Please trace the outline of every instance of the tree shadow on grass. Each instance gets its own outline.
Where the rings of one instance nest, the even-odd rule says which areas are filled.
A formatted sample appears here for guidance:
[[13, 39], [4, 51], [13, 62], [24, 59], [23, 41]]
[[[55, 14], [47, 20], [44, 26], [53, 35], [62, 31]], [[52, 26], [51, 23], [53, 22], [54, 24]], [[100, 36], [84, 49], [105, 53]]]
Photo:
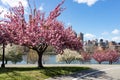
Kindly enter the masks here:
[[[52, 77], [50, 78], [50, 80], [64, 80], [64, 79], [69, 80], [70, 79], [71, 80], [71, 79], [75, 79], [75, 80], [101, 80], [104, 79], [104, 80], [115, 80], [111, 76], [108, 76], [106, 75], [105, 71], [100, 71], [96, 69], [85, 69], [85, 70], [77, 70], [76, 72], [73, 72], [72, 74], [58, 75], [58, 76], [53, 76], [54, 74], [53, 75], [50, 75], [48, 74], [49, 72], [45, 73]], [[51, 71], [52, 71], [52, 70]], [[52, 72], [51, 72], [52, 73]], [[54, 72], [53, 73], [54, 73]], [[59, 74], [59, 73], [58, 73]], [[60, 74], [61, 74], [61, 73]], [[48, 80], [49, 80], [49, 79]]]
[[[96, 69], [87, 69], [89, 70], [84, 70], [73, 73], [73, 74], [61, 76], [57, 77], [52, 77], [55, 79], [59, 79], [60, 80], [64, 79], [66, 77], [72, 77], [73, 79], [76, 78], [78, 78], [74, 80], [99, 80], [97, 79], [102, 80], [102, 79], [107, 80], [114, 80], [111, 76], [107, 76], [105, 72], [106, 71], [100, 71]], [[61, 78], [62, 76], [62, 79]]]
[[86, 80], [98, 80], [96, 79], [103, 80], [101, 79], [108, 80], [114, 80], [111, 76], [107, 76], [105, 71], [101, 71], [94, 69], [90, 69], [92, 70], [89, 70], [85, 72], [84, 73], [84, 74], [79, 77], [79, 79], [83, 80], [81, 79]]
[[[113, 80], [112, 77], [108, 76], [105, 75], [107, 74], [103, 71], [100, 71], [95, 69], [91, 69], [87, 67], [46, 67], [42, 69], [41, 68], [33, 67], [9, 67], [5, 68], [0, 68], [0, 75], [4, 73], [6, 74], [14, 80], [16, 80], [16, 78], [18, 78], [22, 77], [22, 79], [32, 80], [34, 78], [30, 79], [29, 76], [25, 76], [25, 75], [18, 73], [23, 71], [25, 72], [26, 70], [29, 74], [29, 71], [36, 71], [41, 74], [43, 74], [49, 77], [56, 78], [54, 79], [63, 80], [59, 78], [63, 77], [67, 77], [78, 78], [78, 80], [94, 80], [91, 78], [99, 79], [97, 78], [101, 79], [100, 78], [102, 79], [103, 78], [107, 80]], [[12, 74], [12, 75], [9, 73], [10, 71]], [[18, 76], [19, 77], [14, 77], [14, 76]], [[39, 74], [38, 76], [40, 76]]]
[[45, 69], [41, 70], [41, 74], [42, 73], [50, 77], [59, 76], [64, 76], [69, 74], [69, 75], [74, 73], [75, 72], [85, 70], [91, 69], [87, 67], [46, 67]]
[[5, 73], [13, 72], [18, 71], [22, 72], [23, 71], [39, 71], [39, 73], [45, 74], [47, 76], [51, 77], [60, 75], [64, 75], [71, 74], [78, 71], [90, 69], [91, 68], [85, 67], [46, 67], [42, 69], [41, 68], [31, 67], [26, 67], [28, 68], [24, 67], [26, 68], [21, 67], [23, 68], [13, 67], [8, 67], [10, 68], [6, 67], [8, 68], [0, 68], [0, 74]]

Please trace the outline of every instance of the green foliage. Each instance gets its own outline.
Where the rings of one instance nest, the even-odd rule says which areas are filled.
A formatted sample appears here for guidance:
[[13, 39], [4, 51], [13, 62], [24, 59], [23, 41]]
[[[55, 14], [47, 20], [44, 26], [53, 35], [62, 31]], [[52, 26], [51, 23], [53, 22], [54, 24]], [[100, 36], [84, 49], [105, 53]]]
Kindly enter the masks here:
[[18, 62], [20, 62], [24, 59], [22, 59], [22, 54], [21, 56], [20, 52], [16, 53], [15, 52], [11, 50], [11, 52], [10, 50], [8, 55], [6, 55], [6, 60], [8, 60], [15, 64]]
[[53, 52], [54, 50], [55, 49], [51, 46], [48, 46], [46, 50], [44, 51], [47, 52]]
[[56, 55], [58, 53], [56, 53], [54, 48], [52, 46], [48, 46], [44, 53], [46, 55]]
[[[45, 80], [43, 78], [46, 78], [46, 76], [40, 73], [39, 70], [38, 71], [35, 67], [34, 69], [32, 68], [5, 68], [7, 69], [2, 69], [0, 73], [0, 80]], [[42, 79], [41, 77], [42, 76]]]
[[36, 68], [30, 67], [28, 68], [3, 68], [5, 69], [1, 68], [0, 69], [0, 80], [42, 80], [46, 79], [50, 77], [53, 77], [63, 75], [71, 74], [77, 71], [86, 70], [91, 69], [87, 67], [46, 67], [43, 69]]
[[[24, 51], [23, 52], [23, 47], [22, 46], [14, 45], [10, 46], [12, 45], [8, 44], [5, 49], [5, 60], [7, 65], [7, 61], [10, 61], [15, 64], [18, 62], [20, 62], [24, 59], [22, 59], [22, 55]], [[2, 47], [0, 50], [0, 60], [3, 58], [1, 57], [2, 55]]]
[[[30, 49], [27, 55], [27, 63], [35, 64], [38, 60], [38, 55], [36, 51], [31, 49]], [[49, 59], [49, 55], [43, 55], [42, 58], [43, 64], [45, 64]]]
[[62, 75], [73, 74], [74, 72], [78, 72], [78, 71], [90, 69], [91, 68], [85, 67], [46, 67], [45, 69], [41, 70], [41, 72], [50, 77], [58, 76]]
[[[26, 62], [31, 64], [35, 64], [38, 60], [38, 55], [36, 51], [32, 49], [29, 49], [29, 51], [26, 47], [25, 50], [27, 53], [27, 61]], [[55, 54], [54, 48], [52, 46], [48, 46], [48, 47], [45, 51], [43, 56], [42, 57], [42, 61], [44, 65], [49, 59], [49, 55], [51, 55]]]
[[36, 51], [31, 49], [30, 49], [27, 55], [27, 63], [30, 63], [35, 64], [38, 60], [38, 55]]

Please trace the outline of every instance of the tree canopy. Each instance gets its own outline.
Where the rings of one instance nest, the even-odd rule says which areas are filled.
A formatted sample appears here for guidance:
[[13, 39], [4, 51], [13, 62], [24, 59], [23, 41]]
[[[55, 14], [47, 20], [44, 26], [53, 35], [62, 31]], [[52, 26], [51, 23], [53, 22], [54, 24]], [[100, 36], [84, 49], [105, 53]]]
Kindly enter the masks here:
[[6, 44], [9, 43], [13, 43], [19, 45], [26, 46], [32, 49], [36, 50], [39, 56], [39, 60], [40, 60], [38, 63], [40, 63], [40, 64], [42, 56], [43, 52], [47, 49], [48, 45], [53, 46], [56, 50], [57, 53], [63, 53], [63, 50], [66, 48], [77, 50], [81, 49], [82, 47], [82, 45], [79, 38], [78, 39], [71, 27], [65, 28], [64, 29], [65, 25], [62, 22], [57, 20], [57, 18], [61, 13], [61, 12], [65, 9], [60, 6], [64, 3], [64, 0], [59, 4], [57, 6], [53, 11], [52, 10], [48, 16], [49, 17], [45, 17], [45, 13], [41, 12], [41, 11], [36, 9], [35, 7], [32, 12], [32, 13], [29, 14], [29, 19], [27, 22], [25, 18], [24, 8], [22, 4], [20, 2], [19, 5], [20, 6], [16, 7], [10, 8], [10, 10], [8, 14], [5, 14], [5, 18], [7, 19], [1, 21], [0, 26], [0, 42], [3, 43], [2, 41], [6, 42]]

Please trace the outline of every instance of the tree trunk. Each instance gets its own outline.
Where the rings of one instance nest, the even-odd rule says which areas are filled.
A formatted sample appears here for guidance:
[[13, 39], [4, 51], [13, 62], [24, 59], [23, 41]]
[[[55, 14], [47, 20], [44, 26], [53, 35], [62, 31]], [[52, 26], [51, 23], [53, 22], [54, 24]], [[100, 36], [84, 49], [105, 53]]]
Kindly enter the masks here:
[[5, 58], [5, 44], [3, 42], [3, 50], [2, 61], [1, 68], [5, 68], [5, 62], [4, 64]]
[[100, 64], [101, 64], [101, 62], [97, 62]]
[[109, 61], [109, 64], [112, 64], [112, 61]]
[[38, 68], [44, 68], [42, 62], [42, 60], [43, 52], [37, 52], [38, 54]]
[[33, 50], [37, 51], [38, 57], [38, 68], [44, 68], [42, 62], [42, 58], [43, 54], [47, 48], [49, 46], [47, 44], [43, 43], [39, 45], [32, 48]]
[[8, 60], [5, 60], [5, 64], [7, 64]]
[[81, 60], [82, 64], [84, 64], [84, 60]]

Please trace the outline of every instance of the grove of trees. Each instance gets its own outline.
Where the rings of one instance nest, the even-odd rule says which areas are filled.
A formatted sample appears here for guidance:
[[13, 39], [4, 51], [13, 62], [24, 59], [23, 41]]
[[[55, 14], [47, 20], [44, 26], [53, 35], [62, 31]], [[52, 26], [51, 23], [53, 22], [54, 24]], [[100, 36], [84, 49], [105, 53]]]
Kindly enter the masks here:
[[[72, 29], [71, 26], [67, 26], [67, 28], [65, 28], [66, 26], [62, 23], [64, 22], [59, 21], [57, 18], [62, 12], [65, 9], [60, 6], [64, 3], [64, 0], [61, 3], [56, 6], [54, 10], [50, 12], [48, 16], [45, 16], [45, 13], [40, 11], [41, 10], [37, 10], [36, 7], [33, 9], [29, 9], [31, 10], [28, 16], [25, 16], [24, 8], [20, 1], [19, 6], [10, 8], [8, 13], [5, 14], [3, 19], [0, 20], [0, 43], [2, 47], [2, 50], [3, 54], [0, 54], [0, 57], [2, 61], [2, 63], [1, 67], [5, 67], [4, 60], [5, 62], [5, 47], [9, 44], [13, 44], [27, 47], [28, 48], [31, 50], [31, 54], [35, 56], [33, 56], [29, 55], [30, 59], [34, 58], [35, 61], [38, 60], [38, 67], [41, 68], [43, 67], [42, 60], [43, 53], [45, 52], [49, 45], [50, 46], [57, 52], [55, 53], [59, 54], [64, 55], [64, 49], [69, 49], [79, 51], [82, 49], [82, 43], [80, 42], [80, 38], [77, 37], [75, 33]], [[100, 63], [104, 61], [109, 61], [110, 65], [111, 64], [119, 59], [119, 54], [115, 51], [111, 50], [107, 50], [102, 52], [98, 51], [95, 51], [92, 56], [94, 59]], [[91, 55], [81, 53], [80, 55], [83, 57], [83, 60], [89, 60], [91, 59]], [[13, 56], [13, 54], [17, 54], [16, 51], [12, 50], [13, 51], [9, 51], [8, 54], [9, 55]], [[66, 63], [71, 63], [72, 59]], [[28, 20], [24, 18], [27, 17], [28, 17]], [[69, 54], [72, 53], [74, 52], [69, 52]], [[77, 57], [78, 59], [82, 57]], [[6, 55], [6, 59], [7, 61], [7, 57]], [[19, 50], [18, 53], [20, 53]], [[73, 53], [76, 54], [76, 52]], [[1, 11], [0, 14], [1, 16]], [[72, 57], [74, 56], [73, 54]], [[65, 55], [67, 55], [66, 53]], [[66, 61], [65, 59], [64, 61]]]
[[100, 64], [105, 61], [108, 61], [110, 65], [111, 64], [114, 62], [117, 62], [120, 58], [120, 54], [115, 50], [107, 49], [103, 51], [98, 50], [96, 51], [95, 51], [93, 55], [92, 55], [95, 60]]
[[4, 61], [5, 49], [5, 45], [14, 43], [14, 44], [18, 45], [25, 46], [36, 51], [38, 55], [38, 67], [43, 67], [42, 62], [42, 56], [45, 51], [49, 45], [55, 48], [56, 52], [57, 53], [62, 54], [64, 49], [67, 48], [74, 50], [78, 50], [82, 48], [82, 45], [79, 38], [77, 38], [74, 32], [71, 27], [68, 26], [68, 28], [64, 28], [65, 26], [62, 22], [58, 21], [57, 18], [61, 13], [64, 9], [65, 8], [61, 8], [61, 6], [64, 2], [64, 0], [59, 4], [58, 4], [56, 8], [52, 11], [50, 13], [46, 18], [45, 14], [46, 13], [44, 13], [39, 10], [38, 11], [35, 7], [33, 10], [31, 8], [31, 12], [28, 16], [29, 18], [28, 22], [25, 18], [24, 14], [24, 8], [20, 2], [18, 7], [16, 7], [10, 8], [10, 12], [9, 10], [8, 14], [5, 14], [5, 18], [1, 20], [0, 21], [0, 44], [3, 44], [3, 52], [2, 63], [1, 67], [5, 67]]

